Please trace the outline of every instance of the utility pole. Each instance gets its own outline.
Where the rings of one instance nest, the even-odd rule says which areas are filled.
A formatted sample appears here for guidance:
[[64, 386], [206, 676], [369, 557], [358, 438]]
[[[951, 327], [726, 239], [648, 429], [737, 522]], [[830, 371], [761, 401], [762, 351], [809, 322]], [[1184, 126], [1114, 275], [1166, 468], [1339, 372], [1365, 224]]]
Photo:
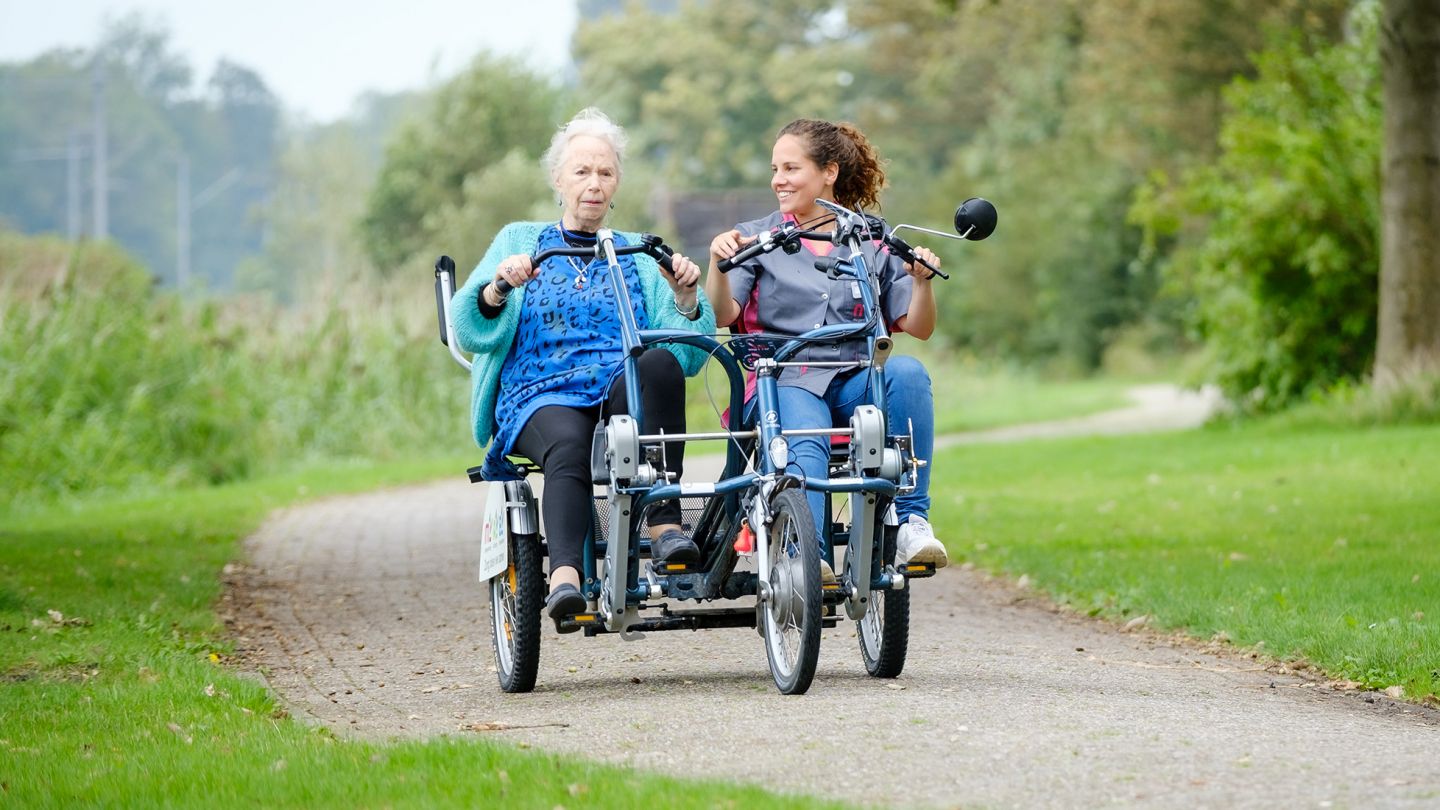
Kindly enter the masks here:
[[69, 133], [66, 156], [67, 164], [67, 238], [73, 242], [80, 238], [82, 228], [80, 194], [81, 196], [81, 161], [83, 146], [81, 142], [81, 132], [73, 127]]
[[178, 160], [176, 209], [177, 213], [176, 287], [183, 292], [187, 287], [189, 282], [191, 258], [191, 216], [192, 202], [190, 190], [190, 160], [187, 154], [181, 154]]
[[92, 154], [92, 183], [93, 237], [98, 240], [108, 239], [108, 177], [107, 120], [105, 66], [101, 59], [95, 58], [93, 65], [92, 87], [93, 91]]
[[176, 287], [183, 291], [188, 285], [191, 272], [192, 247], [191, 226], [192, 214], [208, 203], [240, 179], [243, 173], [239, 167], [233, 167], [195, 195], [191, 195], [191, 162], [187, 154], [182, 152], [177, 159], [176, 212]]

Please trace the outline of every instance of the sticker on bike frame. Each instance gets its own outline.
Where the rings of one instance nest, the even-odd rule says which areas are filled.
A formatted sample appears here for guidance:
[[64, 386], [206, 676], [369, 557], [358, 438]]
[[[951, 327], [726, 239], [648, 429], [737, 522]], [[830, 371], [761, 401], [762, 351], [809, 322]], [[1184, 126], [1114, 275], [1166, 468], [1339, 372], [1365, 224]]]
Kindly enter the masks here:
[[715, 485], [707, 483], [691, 483], [681, 482], [680, 487], [681, 495], [711, 495], [715, 494]]
[[504, 572], [508, 566], [508, 530], [507, 497], [504, 483], [491, 481], [482, 524], [479, 571], [479, 580], [483, 583]]

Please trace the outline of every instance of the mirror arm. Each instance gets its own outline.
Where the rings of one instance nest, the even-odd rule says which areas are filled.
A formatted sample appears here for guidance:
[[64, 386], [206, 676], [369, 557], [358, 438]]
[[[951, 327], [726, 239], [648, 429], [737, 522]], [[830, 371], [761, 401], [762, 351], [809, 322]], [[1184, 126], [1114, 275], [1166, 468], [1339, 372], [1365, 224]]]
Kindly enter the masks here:
[[943, 232], [927, 228], [902, 223], [893, 227], [890, 232], [892, 236], [902, 229], [909, 229], [922, 232], [949, 239], [962, 240], [966, 238], [970, 232], [974, 230], [973, 224], [964, 234], [957, 235]]

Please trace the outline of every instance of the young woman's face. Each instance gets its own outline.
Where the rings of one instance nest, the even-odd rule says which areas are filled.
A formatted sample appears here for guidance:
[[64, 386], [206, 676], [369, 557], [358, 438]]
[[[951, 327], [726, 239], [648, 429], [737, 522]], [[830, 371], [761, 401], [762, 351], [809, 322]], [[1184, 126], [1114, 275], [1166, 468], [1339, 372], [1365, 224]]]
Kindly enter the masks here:
[[775, 193], [782, 213], [800, 216], [811, 212], [817, 198], [833, 199], [833, 185], [838, 175], [838, 166], [832, 163], [822, 167], [816, 164], [807, 154], [804, 141], [796, 135], [786, 134], [777, 139], [772, 152], [772, 189]]
[[602, 224], [619, 183], [619, 166], [617, 156], [607, 141], [590, 135], [578, 135], [571, 139], [564, 154], [555, 183], [564, 212], [564, 222], [567, 227], [590, 231], [598, 229]]

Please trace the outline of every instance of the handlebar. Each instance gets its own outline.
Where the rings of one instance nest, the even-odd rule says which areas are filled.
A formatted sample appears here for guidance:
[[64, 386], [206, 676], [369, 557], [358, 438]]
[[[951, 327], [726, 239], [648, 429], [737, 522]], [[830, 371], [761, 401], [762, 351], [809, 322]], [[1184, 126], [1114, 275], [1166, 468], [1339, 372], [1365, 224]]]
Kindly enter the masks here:
[[733, 257], [718, 261], [716, 267], [720, 273], [728, 273], [736, 266], [777, 248], [785, 249], [789, 254], [798, 248], [799, 240], [807, 238], [818, 241], [835, 242], [836, 232], [802, 229], [791, 223], [787, 223], [759, 234], [756, 242], [736, 253]]
[[[641, 234], [639, 244], [613, 248], [616, 257], [643, 253], [654, 259], [667, 275], [673, 276], [673, 250], [666, 245], [660, 237], [653, 234]], [[532, 265], [536, 266], [553, 257], [593, 257], [605, 255], [602, 249], [603, 240], [597, 240], [595, 247], [577, 247], [549, 248], [531, 256]], [[506, 295], [515, 288], [505, 279], [498, 277], [492, 281], [500, 295]]]
[[[790, 222], [757, 235], [757, 241], [736, 253], [733, 257], [717, 262], [716, 269], [722, 273], [727, 273], [737, 266], [777, 248], [783, 248], [790, 252], [797, 246], [800, 239], [810, 239], [838, 243], [841, 231], [822, 231], [802, 229]], [[868, 228], [870, 237], [886, 245], [894, 255], [909, 264], [919, 263], [930, 271], [932, 275], [948, 280], [949, 276], [937, 267], [917, 255], [914, 248], [892, 232], [886, 233], [883, 221], [876, 217], [866, 215], [863, 222]]]

